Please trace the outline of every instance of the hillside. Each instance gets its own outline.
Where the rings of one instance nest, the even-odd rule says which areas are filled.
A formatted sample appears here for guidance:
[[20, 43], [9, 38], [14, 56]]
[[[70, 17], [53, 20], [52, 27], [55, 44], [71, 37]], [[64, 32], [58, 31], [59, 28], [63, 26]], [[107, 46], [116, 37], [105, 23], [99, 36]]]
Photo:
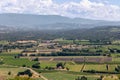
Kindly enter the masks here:
[[81, 29], [65, 30], [55, 30], [57, 31], [53, 30], [37, 30], [21, 31], [16, 31], [5, 33], [0, 33], [0, 40], [12, 40], [10, 41], [19, 40], [26, 40], [31, 39], [35, 40], [40, 39], [48, 39], [46, 40], [51, 39], [61, 38], [70, 39], [82, 39], [97, 40], [109, 40], [120, 39], [120, 27], [118, 26], [110, 26], [106, 27], [97, 28], [85, 29]]
[[26, 30], [30, 29], [34, 30], [32, 29], [37, 30], [35, 29], [39, 30], [37, 29], [42, 30], [54, 30], [67, 29], [65, 30], [70, 29], [86, 28], [91, 28], [100, 26], [104, 26], [108, 25], [106, 26], [120, 25], [120, 22], [106, 21], [98, 20], [94, 20], [79, 18], [71, 18], [55, 15], [40, 15], [24, 14], [0, 14], [0, 25], [6, 26], [10, 28], [12, 27], [13, 28], [19, 30]]

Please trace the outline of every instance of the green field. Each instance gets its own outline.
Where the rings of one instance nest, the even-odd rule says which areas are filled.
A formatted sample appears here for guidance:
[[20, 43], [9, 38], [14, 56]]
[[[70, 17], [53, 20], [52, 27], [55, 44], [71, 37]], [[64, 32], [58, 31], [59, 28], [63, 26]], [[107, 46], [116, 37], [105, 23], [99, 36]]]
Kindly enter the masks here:
[[20, 66], [26, 65], [26, 66], [30, 67], [37, 62], [35, 61], [31, 61], [27, 59], [23, 58], [14, 58], [15, 54], [0, 54], [0, 61], [1, 59], [3, 63], [7, 65]]
[[[44, 70], [46, 66], [47, 67], [52, 67], [56, 68], [56, 64], [62, 61], [40, 61], [40, 63], [41, 69], [38, 70], [42, 70], [44, 71], [40, 71], [42, 75], [50, 80], [73, 80], [79, 76], [82, 76], [83, 75], [87, 77], [88, 79], [89, 80], [95, 80], [100, 77], [101, 74], [97, 75], [88, 73], [81, 72], [82, 66], [83, 68], [83, 63], [77, 63], [70, 61], [72, 62], [63, 62], [61, 63], [66, 63], [65, 66], [65, 68], [69, 68], [69, 71], [65, 71], [53, 70], [49, 71], [51, 70]], [[14, 76], [20, 71], [24, 71], [26, 69], [20, 68], [18, 68], [24, 65], [28, 66], [26, 67], [30, 67], [34, 64], [38, 62], [36, 61], [32, 61], [27, 58], [15, 58], [15, 55], [17, 54], [11, 53], [13, 54], [9, 53], [1, 53], [0, 56], [0, 60], [5, 64], [1, 65], [0, 66], [0, 71], [1, 71], [0, 75], [3, 74], [1, 75], [8, 77], [6, 78], [10, 78]], [[88, 70], [103, 71], [110, 72], [115, 72], [115, 68], [118, 64], [119, 65], [118, 63], [120, 63], [120, 58], [118, 57], [113, 57], [113, 59], [111, 63], [109, 63], [108, 62], [109, 67], [108, 71], [107, 71], [106, 66], [107, 63], [99, 64], [101, 63], [85, 63], [85, 65], [83, 69], [84, 70]], [[92, 57], [104, 57], [102, 56], [89, 56]], [[68, 56], [71, 57], [80, 57], [78, 56]], [[8, 72], [11, 72], [11, 74], [9, 77]], [[34, 79], [37, 80], [43, 80], [41, 79]], [[88, 57], [87, 55], [86, 58]], [[83, 57], [82, 55], [81, 57]], [[116, 63], [117, 61], [117, 64]]]
[[[90, 64], [85, 64], [85, 65], [83, 69], [84, 70], [89, 70], [102, 71], [107, 71], [106, 66], [107, 64], [96, 64], [98, 63], [94, 64], [92, 64], [88, 63]], [[65, 67], [69, 68], [69, 71], [78, 72], [80, 72], [83, 66], [83, 64], [77, 64], [73, 62], [66, 62], [66, 63]], [[40, 65], [42, 69], [43, 67], [43, 70], [46, 66], [51, 67], [56, 67], [56, 64], [59, 62], [51, 61], [44, 61], [39, 63], [42, 63]], [[108, 64], [109, 68], [108, 71], [109, 72], [114, 72], [115, 71], [115, 67], [119, 64]], [[64, 62], [63, 61], [63, 63], [64, 63]]]
[[[46, 77], [50, 80], [75, 80], [75, 78], [79, 77], [77, 76], [82, 76], [80, 75], [70, 74], [62, 72], [55, 72], [53, 73], [42, 73], [42, 75]], [[98, 76], [91, 75], [87, 76], [85, 75], [88, 79], [89, 80], [94, 80], [100, 77]]]
[[[106, 66], [106, 64], [87, 64], [86, 66], [85, 64], [84, 70], [89, 70], [102, 71], [107, 71]], [[115, 67], [118, 65], [109, 65], [108, 73], [109, 72], [114, 72], [115, 71]]]
[[40, 64], [41, 68], [50, 67], [56, 67], [57, 62], [44, 61], [41, 61]]
[[9, 44], [9, 42], [4, 40], [2, 40], [1, 42], [0, 40], [0, 44], [4, 45]]
[[69, 72], [70, 71], [80, 72], [83, 65], [83, 64], [78, 65], [76, 64], [66, 64], [66, 68], [67, 66], [69, 68]]

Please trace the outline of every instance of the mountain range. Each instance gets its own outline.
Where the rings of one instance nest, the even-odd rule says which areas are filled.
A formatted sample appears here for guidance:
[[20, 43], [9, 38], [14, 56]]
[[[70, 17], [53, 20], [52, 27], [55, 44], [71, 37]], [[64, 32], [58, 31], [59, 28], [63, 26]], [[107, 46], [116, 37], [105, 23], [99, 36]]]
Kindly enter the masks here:
[[69, 30], [73, 29], [90, 28], [96, 27], [107, 26], [116, 26], [120, 25], [120, 22], [119, 21], [115, 22], [116, 21], [111, 21], [95, 20], [88, 19], [78, 18], [70, 18], [62, 16], [56, 15], [40, 15], [24, 14], [20, 14], [9, 13], [5, 14], [0, 14], [0, 31], [9, 30], [7, 31], [15, 30], [13, 31], [18, 30], [27, 30], [31, 29], [34, 30], [32, 29], [37, 30]]

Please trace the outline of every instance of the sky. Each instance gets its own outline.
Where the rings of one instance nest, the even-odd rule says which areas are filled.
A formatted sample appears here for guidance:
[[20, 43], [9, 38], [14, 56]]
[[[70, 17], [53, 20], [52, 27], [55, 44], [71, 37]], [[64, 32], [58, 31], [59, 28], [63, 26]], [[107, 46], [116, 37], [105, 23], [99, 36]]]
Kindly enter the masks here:
[[105, 20], [120, 21], [120, 0], [0, 0], [0, 13], [12, 13], [27, 14], [44, 15], [59, 15], [68, 17], [73, 18], [86, 18], [90, 19]]

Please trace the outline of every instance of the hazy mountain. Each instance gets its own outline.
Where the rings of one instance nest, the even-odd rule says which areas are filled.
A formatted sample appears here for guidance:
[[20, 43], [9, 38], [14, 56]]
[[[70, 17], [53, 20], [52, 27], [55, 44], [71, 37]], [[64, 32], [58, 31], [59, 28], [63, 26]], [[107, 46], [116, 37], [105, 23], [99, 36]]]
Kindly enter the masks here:
[[120, 25], [120, 22], [105, 21], [99, 20], [81, 19], [83, 18], [71, 18], [55, 15], [38, 15], [22, 14], [0, 14], [0, 25], [6, 26], [14, 28], [18, 30], [25, 29], [25, 30], [30, 29], [55, 29], [53, 30], [60, 29], [70, 29], [85, 28], [90, 28], [99, 26], [112, 25]]

